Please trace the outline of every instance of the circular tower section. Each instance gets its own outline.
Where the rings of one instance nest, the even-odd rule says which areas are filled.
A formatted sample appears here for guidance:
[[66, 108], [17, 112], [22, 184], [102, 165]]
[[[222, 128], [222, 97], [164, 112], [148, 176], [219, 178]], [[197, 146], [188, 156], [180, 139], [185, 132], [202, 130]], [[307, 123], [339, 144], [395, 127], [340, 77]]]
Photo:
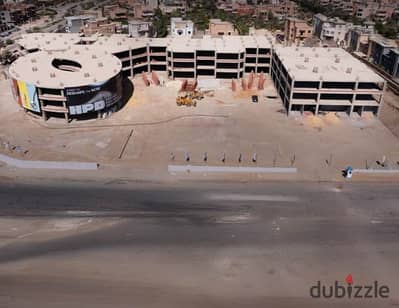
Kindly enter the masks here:
[[63, 51], [38, 51], [21, 57], [12, 64], [9, 69], [13, 94], [19, 105], [27, 111], [40, 115], [45, 119], [49, 117], [63, 117], [67, 120], [75, 118], [90, 118], [117, 107], [122, 98], [122, 65], [120, 60], [105, 50], [76, 46]]

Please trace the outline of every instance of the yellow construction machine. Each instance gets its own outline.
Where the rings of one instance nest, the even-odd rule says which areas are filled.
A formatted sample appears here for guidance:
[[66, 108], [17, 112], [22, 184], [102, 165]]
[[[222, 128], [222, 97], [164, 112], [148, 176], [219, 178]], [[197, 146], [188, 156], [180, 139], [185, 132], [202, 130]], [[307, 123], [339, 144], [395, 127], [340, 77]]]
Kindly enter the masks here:
[[186, 107], [194, 106], [195, 108], [196, 104], [196, 101], [192, 99], [189, 95], [185, 94], [183, 95], [179, 95], [176, 100], [176, 104], [179, 106], [188, 106]]
[[179, 106], [191, 106], [196, 107], [197, 103], [197, 100], [200, 100], [204, 98], [204, 96], [202, 92], [198, 91], [194, 90], [196, 91], [190, 91], [181, 93], [177, 98], [176, 100], [176, 104]]

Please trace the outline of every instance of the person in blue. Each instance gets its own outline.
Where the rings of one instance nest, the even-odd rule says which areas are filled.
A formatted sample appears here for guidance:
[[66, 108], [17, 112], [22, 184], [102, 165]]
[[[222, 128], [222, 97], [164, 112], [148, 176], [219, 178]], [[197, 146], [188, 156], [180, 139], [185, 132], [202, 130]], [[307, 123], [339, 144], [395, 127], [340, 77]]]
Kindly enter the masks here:
[[353, 168], [349, 166], [344, 170], [344, 177], [347, 178], [351, 178], [353, 174]]

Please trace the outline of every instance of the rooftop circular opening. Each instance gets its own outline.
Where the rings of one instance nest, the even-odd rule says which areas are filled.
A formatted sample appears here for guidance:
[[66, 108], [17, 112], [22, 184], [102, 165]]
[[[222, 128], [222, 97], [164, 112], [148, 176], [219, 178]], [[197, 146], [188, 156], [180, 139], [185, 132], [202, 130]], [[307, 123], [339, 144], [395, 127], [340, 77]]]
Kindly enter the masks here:
[[52, 61], [53, 68], [54, 67], [60, 70], [70, 72], [77, 72], [81, 70], [82, 66], [81, 64], [75, 61], [66, 59], [61, 59], [57, 58]]

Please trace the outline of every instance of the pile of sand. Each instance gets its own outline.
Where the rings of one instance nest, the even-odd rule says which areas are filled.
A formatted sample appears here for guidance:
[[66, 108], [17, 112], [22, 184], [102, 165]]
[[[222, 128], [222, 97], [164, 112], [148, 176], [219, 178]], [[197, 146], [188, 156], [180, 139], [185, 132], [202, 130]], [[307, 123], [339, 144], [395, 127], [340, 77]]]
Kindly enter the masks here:
[[373, 113], [371, 112], [363, 112], [362, 114], [362, 118], [368, 120], [375, 120], [375, 117]]
[[182, 81], [178, 80], [169, 80], [171, 81], [166, 81], [165, 83], [165, 87], [172, 88], [176, 90], [177, 91], [179, 91], [180, 90], [182, 85]]
[[332, 125], [340, 123], [341, 120], [339, 119], [335, 113], [331, 112], [327, 113], [323, 118], [323, 119], [327, 124]]
[[249, 98], [253, 95], [258, 95], [258, 94], [257, 90], [249, 90], [245, 91], [241, 90], [237, 90], [239, 91], [233, 92], [234, 93], [234, 97], [237, 98]]
[[324, 124], [323, 120], [319, 117], [314, 115], [308, 115], [310, 116], [306, 116], [305, 121], [304, 120], [305, 125], [309, 127], [321, 129], [324, 125]]

